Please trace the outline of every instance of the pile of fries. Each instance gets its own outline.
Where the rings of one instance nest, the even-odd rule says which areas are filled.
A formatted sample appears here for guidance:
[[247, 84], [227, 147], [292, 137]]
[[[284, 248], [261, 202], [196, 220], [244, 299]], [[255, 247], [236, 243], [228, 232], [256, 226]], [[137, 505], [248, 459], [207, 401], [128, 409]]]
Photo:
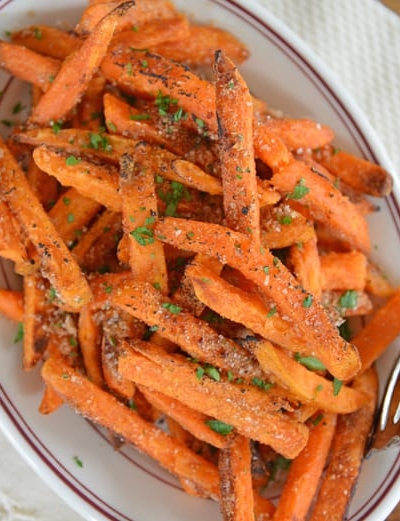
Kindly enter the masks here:
[[[23, 368], [28, 371], [39, 365], [45, 388], [39, 410], [46, 415], [66, 404], [155, 459], [179, 479], [186, 493], [219, 501], [224, 520], [343, 520], [356, 482], [375, 411], [378, 385], [374, 362], [400, 332], [400, 290], [391, 286], [369, 257], [371, 247], [366, 216], [377, 209], [372, 198], [384, 197], [392, 191], [392, 178], [383, 168], [335, 147], [333, 129], [312, 120], [281, 117], [251, 92], [237, 67], [249, 56], [247, 48], [231, 34], [212, 26], [197, 25], [165, 0], [110, 2], [91, 0], [72, 31], [41, 25], [12, 32], [10, 41], [0, 41], [0, 67], [31, 85], [32, 103], [28, 119], [0, 143], [0, 256], [12, 261], [23, 282], [23, 291], [0, 290], [0, 312], [19, 323], [23, 338]], [[288, 468], [278, 502], [266, 499], [279, 462], [284, 461]], [[367, 325], [353, 330], [350, 322], [361, 317]], [[166, 429], [159, 428], [159, 418], [165, 418]]]

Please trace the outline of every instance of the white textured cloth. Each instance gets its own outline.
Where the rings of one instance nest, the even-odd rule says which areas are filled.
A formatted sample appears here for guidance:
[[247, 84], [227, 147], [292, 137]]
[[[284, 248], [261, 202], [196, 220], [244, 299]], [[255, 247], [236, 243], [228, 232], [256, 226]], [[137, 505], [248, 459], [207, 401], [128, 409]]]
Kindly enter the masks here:
[[[268, 9], [301, 36], [336, 74], [366, 114], [381, 139], [396, 170], [400, 173], [400, 18], [376, 0], [298, 0], [258, 0]], [[0, 521], [82, 521], [81, 517], [74, 512], [43, 483], [26, 464], [0, 432]]]

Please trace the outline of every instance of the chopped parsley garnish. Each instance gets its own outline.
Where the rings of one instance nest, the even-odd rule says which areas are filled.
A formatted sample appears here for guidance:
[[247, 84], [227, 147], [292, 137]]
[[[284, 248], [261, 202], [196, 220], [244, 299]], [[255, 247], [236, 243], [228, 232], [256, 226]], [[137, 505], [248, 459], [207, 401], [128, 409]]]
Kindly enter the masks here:
[[82, 161], [82, 159], [73, 155], [69, 155], [66, 159], [65, 161], [67, 166], [74, 166], [78, 164]]
[[162, 117], [167, 115], [171, 105], [177, 105], [178, 103], [178, 99], [174, 98], [172, 98], [168, 95], [163, 95], [161, 90], [160, 89], [157, 93], [156, 98], [154, 103], [158, 108], [159, 113]]
[[212, 430], [220, 434], [225, 436], [229, 434], [233, 431], [234, 427], [230, 425], [218, 420], [211, 419], [205, 421], [205, 424], [209, 426]]
[[24, 336], [24, 327], [22, 322], [18, 322], [17, 327], [17, 331], [13, 341], [15, 343], [17, 343], [23, 340]]
[[130, 232], [130, 233], [133, 238], [142, 246], [146, 246], [155, 242], [154, 233], [152, 229], [147, 226], [139, 226]]
[[347, 290], [339, 299], [339, 306], [342, 308], [351, 309], [355, 309], [357, 306], [358, 300], [358, 296], [356, 291], [352, 290]]
[[172, 313], [173, 314], [179, 314], [182, 310], [182, 308], [178, 305], [171, 302], [164, 302], [163, 304], [162, 302], [162, 307], [166, 309]]
[[98, 150], [102, 149], [104, 151], [109, 152], [112, 148], [106, 136], [104, 136], [104, 128], [100, 128], [98, 133], [93, 132], [89, 132], [89, 143], [88, 147], [93, 149]]
[[313, 356], [302, 356], [298, 353], [296, 353], [295, 356], [295, 360], [297, 361], [309, 369], [313, 371], [322, 371], [326, 370], [326, 368], [324, 364], [317, 358]]
[[308, 308], [311, 307], [312, 303], [313, 303], [313, 299], [312, 295], [308, 294], [304, 299], [302, 304], [304, 308]]
[[309, 188], [305, 185], [305, 181], [304, 178], [301, 178], [294, 188], [294, 189], [291, 193], [287, 195], [287, 198], [291, 199], [298, 200], [302, 198], [307, 194], [309, 193]]
[[81, 468], [83, 467], [83, 463], [81, 459], [77, 456], [74, 456], [73, 459], [77, 466]]
[[257, 377], [254, 377], [251, 382], [254, 385], [261, 389], [261, 390], [266, 391], [270, 390], [273, 386], [273, 383], [263, 380]]
[[334, 396], [337, 396], [339, 393], [343, 385], [343, 382], [335, 377], [333, 380], [333, 392]]

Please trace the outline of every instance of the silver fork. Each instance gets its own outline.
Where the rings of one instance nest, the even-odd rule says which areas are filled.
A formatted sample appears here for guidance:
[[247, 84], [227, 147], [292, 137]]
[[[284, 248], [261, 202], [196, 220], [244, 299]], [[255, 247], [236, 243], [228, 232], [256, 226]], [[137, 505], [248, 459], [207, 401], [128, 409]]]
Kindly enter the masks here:
[[368, 455], [376, 451], [382, 450], [396, 445], [400, 445], [400, 371], [400, 354], [394, 364], [385, 388], [381, 405], [378, 411], [377, 417], [375, 421], [373, 431], [368, 446]]

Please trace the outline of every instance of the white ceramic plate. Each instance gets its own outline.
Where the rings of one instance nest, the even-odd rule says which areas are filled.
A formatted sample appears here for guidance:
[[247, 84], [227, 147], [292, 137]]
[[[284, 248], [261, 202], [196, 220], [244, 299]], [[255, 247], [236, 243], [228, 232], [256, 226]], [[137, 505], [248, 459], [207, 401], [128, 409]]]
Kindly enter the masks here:
[[[103, 432], [64, 407], [48, 417], [40, 416], [37, 410], [43, 388], [37, 371], [27, 374], [21, 371], [20, 348], [12, 344], [16, 326], [0, 318], [0, 424], [7, 436], [43, 479], [85, 518], [95, 520], [153, 521], [158, 518], [167, 521], [200, 521], [220, 518], [218, 506], [210, 501], [191, 498], [181, 491], [176, 480], [142, 455], [129, 447], [117, 452], [112, 448]], [[250, 60], [241, 68], [256, 96], [268, 101], [270, 106], [281, 109], [293, 116], [308, 116], [335, 128], [337, 145], [376, 161], [392, 171], [391, 166], [380, 143], [363, 115], [326, 69], [284, 25], [253, 1], [207, 0], [177, 0], [177, 6], [188, 11], [199, 20], [212, 21], [234, 33], [248, 45], [252, 53]], [[354, 521], [381, 521], [387, 516], [400, 497], [400, 450], [393, 449], [372, 457], [364, 463], [348, 519]], [[41, 22], [71, 26], [76, 19], [83, 0], [0, 0], [0, 35], [9, 30]], [[398, 257], [400, 242], [400, 194], [396, 183], [394, 194], [380, 203], [381, 209], [370, 221], [374, 247], [373, 255], [394, 283], [400, 284]], [[0, 72], [0, 120], [13, 120], [25, 114], [13, 115], [14, 104], [26, 101], [26, 86]], [[391, 362], [399, 348], [398, 341], [378, 364], [381, 381], [385, 381]], [[7, 263], [0, 264], [0, 287], [14, 287], [18, 282]], [[76, 456], [83, 462], [82, 468], [76, 464]], [[4, 135], [7, 129], [4, 124], [0, 130]]]

